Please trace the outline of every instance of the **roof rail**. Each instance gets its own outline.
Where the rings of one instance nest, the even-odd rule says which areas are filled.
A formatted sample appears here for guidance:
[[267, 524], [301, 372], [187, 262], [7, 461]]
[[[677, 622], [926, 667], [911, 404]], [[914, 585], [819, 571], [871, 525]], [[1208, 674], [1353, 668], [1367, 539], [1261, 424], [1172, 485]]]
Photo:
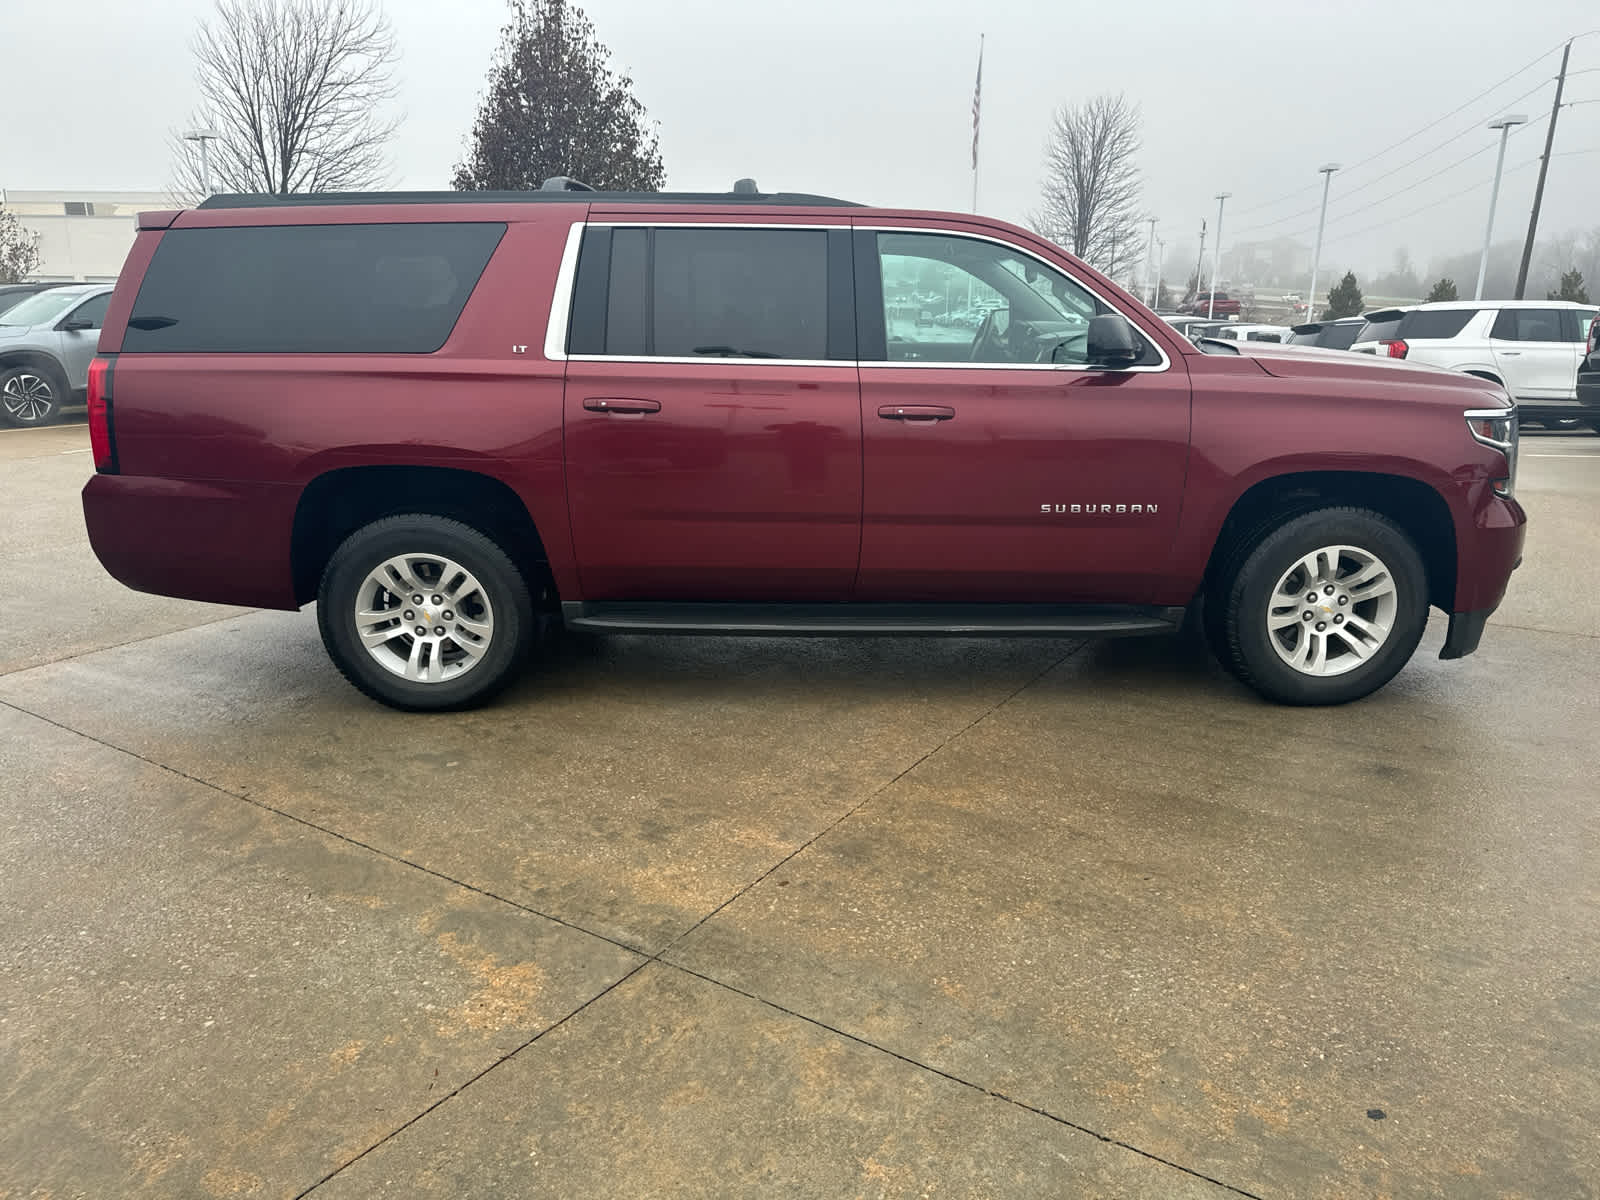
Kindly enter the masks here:
[[799, 193], [760, 193], [749, 189], [723, 193], [544, 190], [531, 191], [348, 192], [284, 194], [214, 194], [197, 205], [202, 210], [351, 205], [439, 205], [468, 204], [540, 203], [642, 205], [715, 205], [720, 204], [807, 207], [860, 206], [855, 202], [831, 197]]
[[559, 191], [594, 192], [596, 189], [580, 181], [564, 176], [547, 177], [541, 184], [540, 191]]

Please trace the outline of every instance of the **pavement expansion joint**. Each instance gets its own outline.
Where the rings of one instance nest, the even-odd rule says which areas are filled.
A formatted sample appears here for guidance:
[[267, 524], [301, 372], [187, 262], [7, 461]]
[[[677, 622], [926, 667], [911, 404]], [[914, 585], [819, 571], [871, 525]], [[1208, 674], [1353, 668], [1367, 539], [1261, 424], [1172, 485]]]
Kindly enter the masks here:
[[182, 779], [475, 894], [639, 955], [640, 961], [601, 990], [410, 1117], [297, 1194], [295, 1200], [306, 1197], [518, 1055], [583, 1012], [652, 964], [686, 974], [901, 1062], [1182, 1173], [1249, 1200], [1262, 1200], [1260, 1196], [981, 1084], [950, 1073], [705, 974], [667, 960], [663, 956], [746, 893], [787, 864], [961, 737], [1083, 650], [1088, 643], [1081, 643], [1052, 661], [956, 731], [952, 732], [815, 834], [746, 883], [691, 926], [652, 953], [576, 923], [539, 910], [184, 771], [78, 729], [10, 701], [0, 700], [3, 706]]
[[[175, 629], [168, 629], [115, 643], [96, 646], [52, 659], [47, 659], [0, 671], [1, 678], [83, 658], [152, 640], [177, 635], [253, 614], [263, 610], [247, 609], [210, 620]], [[77, 733], [81, 731], [68, 730]]]

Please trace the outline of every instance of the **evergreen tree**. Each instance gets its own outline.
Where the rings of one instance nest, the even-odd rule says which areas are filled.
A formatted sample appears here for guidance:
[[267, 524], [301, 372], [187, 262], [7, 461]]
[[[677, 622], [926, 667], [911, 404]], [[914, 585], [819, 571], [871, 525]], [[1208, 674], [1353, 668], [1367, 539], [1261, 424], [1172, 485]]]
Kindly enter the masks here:
[[1561, 274], [1559, 291], [1547, 292], [1547, 299], [1553, 300], [1570, 301], [1587, 305], [1590, 301], [1581, 272], [1575, 269]]
[[1456, 285], [1453, 279], [1444, 276], [1435, 283], [1426, 298], [1426, 302], [1455, 301], [1459, 299]]
[[1353, 272], [1347, 272], [1339, 283], [1328, 292], [1328, 306], [1323, 315], [1323, 319], [1334, 319], [1360, 315], [1364, 304], [1362, 295]]
[[511, 15], [489, 74], [487, 90], [469, 139], [466, 160], [456, 167], [452, 183], [457, 190], [536, 189], [549, 176], [569, 176], [601, 190], [652, 191], [662, 188], [664, 171], [656, 134], [641, 103], [633, 95], [631, 78], [610, 69], [610, 51], [596, 40], [594, 28], [581, 9], [562, 0], [511, 0]]

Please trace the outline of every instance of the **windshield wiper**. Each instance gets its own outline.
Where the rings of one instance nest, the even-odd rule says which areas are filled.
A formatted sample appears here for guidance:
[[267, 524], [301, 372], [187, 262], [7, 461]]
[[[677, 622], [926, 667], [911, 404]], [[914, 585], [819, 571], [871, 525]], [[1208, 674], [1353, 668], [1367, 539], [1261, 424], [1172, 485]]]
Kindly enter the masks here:
[[765, 351], [742, 349], [727, 345], [694, 346], [693, 353], [698, 355], [730, 357], [765, 358], [774, 359], [784, 357], [779, 354]]

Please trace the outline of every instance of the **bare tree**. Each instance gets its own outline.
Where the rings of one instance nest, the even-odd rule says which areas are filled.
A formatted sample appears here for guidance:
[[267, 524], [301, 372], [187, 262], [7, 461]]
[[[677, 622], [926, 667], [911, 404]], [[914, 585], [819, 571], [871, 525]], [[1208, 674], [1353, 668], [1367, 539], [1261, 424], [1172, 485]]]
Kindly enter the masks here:
[[1146, 245], [1138, 230], [1140, 180], [1135, 158], [1141, 146], [1139, 108], [1120, 95], [1106, 95], [1056, 110], [1046, 146], [1042, 206], [1031, 218], [1035, 229], [1101, 271], [1116, 278], [1141, 259]]
[[0, 284], [21, 282], [39, 266], [40, 254], [37, 245], [37, 234], [21, 224], [15, 213], [0, 208]]
[[193, 124], [219, 134], [209, 147], [209, 180], [202, 177], [201, 154], [175, 130], [169, 139], [173, 151], [175, 196], [188, 203], [210, 190], [277, 194], [353, 190], [380, 186], [389, 172], [385, 148], [398, 123], [379, 114], [395, 94], [393, 67], [398, 57], [390, 24], [375, 0], [217, 0], [215, 15], [200, 26], [193, 44], [201, 103]]

